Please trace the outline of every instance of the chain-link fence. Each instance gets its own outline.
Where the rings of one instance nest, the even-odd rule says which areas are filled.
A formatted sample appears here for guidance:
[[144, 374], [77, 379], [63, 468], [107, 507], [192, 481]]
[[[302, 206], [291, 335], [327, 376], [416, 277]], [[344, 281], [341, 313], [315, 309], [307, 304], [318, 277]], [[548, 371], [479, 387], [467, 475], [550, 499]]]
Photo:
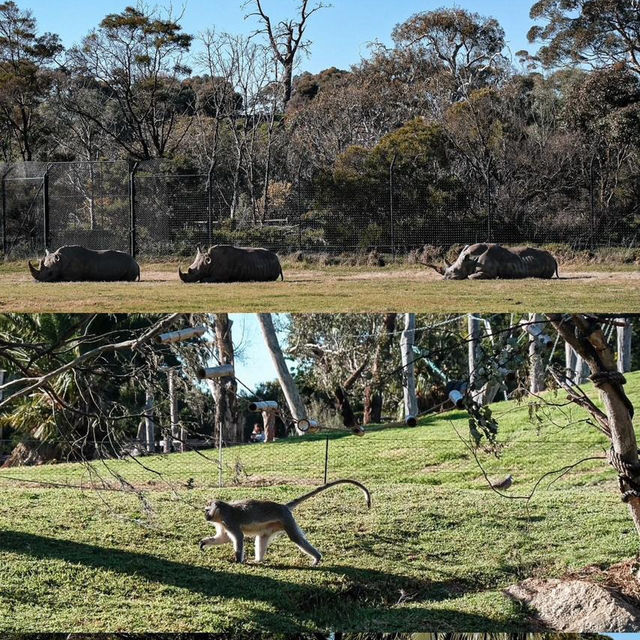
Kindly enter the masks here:
[[[510, 474], [516, 477], [523, 490], [532, 488], [548, 458], [563, 450], [566, 463], [593, 456], [602, 456], [606, 444], [604, 439], [587, 432], [584, 437], [536, 436], [530, 432], [502, 439], [495, 453], [478, 449], [476, 455], [472, 454], [461, 423], [457, 423], [459, 428], [443, 438], [442, 432], [430, 435], [424, 428], [413, 432], [410, 437], [389, 431], [374, 431], [361, 438], [348, 433], [284, 438], [271, 443], [226, 443], [220, 450], [211, 443], [201, 443], [197, 448], [189, 447], [185, 452], [161, 453], [162, 447], [158, 445], [156, 454], [146, 453], [133, 442], [120, 457], [98, 458], [72, 464], [52, 464], [36, 467], [24, 466], [0, 468], [0, 480], [80, 488], [101, 488], [122, 489], [129, 485], [143, 489], [153, 487], [160, 489], [180, 488], [185, 489], [244, 486], [251, 487], [291, 485], [310, 486], [341, 478], [353, 478], [370, 484], [405, 483], [450, 487], [463, 485], [470, 489], [487, 488], [486, 471], [497, 481]], [[598, 458], [581, 468], [583, 473], [604, 474], [608, 480], [613, 477], [610, 468]], [[5, 442], [5, 451], [12, 448]], [[581, 476], [576, 481], [579, 485], [583, 480]]]
[[635, 212], [613, 206], [602, 212], [594, 202], [592, 183], [555, 211], [542, 201], [514, 206], [501, 189], [489, 187], [479, 195], [459, 186], [446, 192], [441, 188], [415, 187], [408, 178], [393, 173], [373, 181], [344, 181], [299, 177], [292, 181], [274, 181], [258, 192], [243, 185], [231, 188], [213, 172], [207, 174], [182, 171], [172, 163], [157, 161], [140, 162], [84, 162], [0, 164], [1, 220], [2, 248], [5, 256], [22, 257], [67, 244], [79, 244], [92, 248], [112, 248], [147, 257], [191, 255], [197, 245], [224, 244], [257, 245], [283, 252], [306, 251], [346, 252], [375, 250], [398, 255], [426, 245], [445, 246], [478, 242], [523, 243], [568, 243], [575, 247], [616, 246], [637, 246], [640, 229]]

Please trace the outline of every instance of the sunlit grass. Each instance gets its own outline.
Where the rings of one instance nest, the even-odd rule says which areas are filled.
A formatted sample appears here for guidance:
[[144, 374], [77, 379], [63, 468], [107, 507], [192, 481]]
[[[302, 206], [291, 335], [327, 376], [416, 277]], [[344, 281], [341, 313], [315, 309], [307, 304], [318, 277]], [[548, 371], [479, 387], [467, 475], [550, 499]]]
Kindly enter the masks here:
[[[210, 461], [194, 453], [147, 457], [142, 462], [162, 475], [147, 472], [132, 461], [112, 461], [109, 465], [146, 493], [150, 512], [135, 494], [47, 487], [27, 480], [89, 486], [86, 467], [66, 464], [0, 471], [0, 611], [0, 631], [309, 631], [330, 629], [387, 631], [462, 630], [525, 630], [524, 614], [501, 590], [531, 574], [553, 576], [590, 564], [606, 566], [634, 554], [638, 540], [626, 508], [617, 495], [615, 475], [603, 460], [591, 460], [553, 483], [554, 474], [542, 483], [530, 502], [500, 497], [489, 489], [476, 460], [457, 434], [468, 435], [463, 412], [423, 418], [418, 428], [373, 428], [362, 438], [335, 432], [329, 434], [329, 478], [352, 477], [366, 483], [373, 493], [373, 508], [367, 512], [361, 493], [350, 487], [335, 488], [300, 507], [296, 517], [325, 559], [319, 568], [309, 568], [306, 558], [284, 538], [273, 544], [264, 566], [230, 564], [231, 547], [219, 547], [200, 553], [196, 542], [208, 532], [201, 508], [212, 496], [228, 499], [251, 497], [287, 501], [323, 481], [326, 435], [225, 450], [224, 488], [219, 489], [215, 452], [205, 452]], [[596, 430], [578, 421], [585, 416], [578, 408], [566, 413], [554, 407], [539, 426], [530, 422], [527, 405], [511, 402], [492, 405], [500, 424], [501, 455], [479, 450], [478, 459], [491, 478], [515, 477], [509, 496], [528, 495], [541, 475], [592, 456], [602, 456], [607, 442]], [[626, 388], [633, 402], [640, 403], [640, 374], [631, 374]], [[105, 479], [114, 479], [106, 467], [94, 467]]]

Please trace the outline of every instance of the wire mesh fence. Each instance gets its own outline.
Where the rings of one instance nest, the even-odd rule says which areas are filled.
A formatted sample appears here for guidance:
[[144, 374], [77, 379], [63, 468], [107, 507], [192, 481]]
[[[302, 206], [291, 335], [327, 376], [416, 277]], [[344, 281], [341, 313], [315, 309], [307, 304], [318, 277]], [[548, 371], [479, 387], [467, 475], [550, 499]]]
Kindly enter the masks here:
[[226, 443], [220, 450], [211, 443], [202, 442], [184, 452], [163, 454], [159, 445], [155, 454], [144, 454], [134, 442], [118, 457], [98, 457], [73, 463], [57, 463], [41, 466], [0, 467], [0, 482], [31, 484], [54, 488], [111, 489], [117, 490], [131, 488], [165, 490], [182, 490], [221, 487], [260, 487], [294, 485], [311, 486], [340, 478], [351, 478], [372, 484], [415, 484], [441, 487], [445, 489], [488, 489], [486, 472], [499, 481], [508, 475], [514, 475], [518, 494], [529, 492], [549, 465], [548, 460], [562, 451], [558, 464], [559, 473], [567, 466], [582, 459], [593, 458], [581, 464], [576, 478], [566, 477], [561, 484], [553, 485], [554, 475], [539, 490], [564, 489], [573, 482], [577, 486], [613, 479], [615, 475], [605, 462], [606, 442], [588, 431], [583, 438], [564, 438], [557, 435], [537, 438], [530, 433], [504, 440], [495, 452], [480, 448], [473, 451], [468, 443], [452, 432], [451, 437], [429, 436], [421, 432], [410, 438], [380, 432], [364, 437], [331, 434], [300, 438], [284, 438], [272, 443]]
[[614, 208], [600, 212], [586, 189], [584, 196], [564, 203], [561, 210], [550, 210], [541, 203], [515, 209], [497, 188], [480, 196], [460, 189], [450, 193], [414, 188], [410, 180], [393, 174], [374, 181], [350, 183], [304, 178], [271, 182], [267, 189], [250, 188], [245, 184], [229, 189], [227, 182], [217, 175], [185, 171], [166, 161], [152, 160], [139, 163], [120, 161], [0, 164], [2, 215], [1, 228], [3, 255], [17, 257], [68, 244], [81, 244], [90, 248], [113, 248], [148, 257], [191, 254], [197, 244], [234, 244], [257, 245], [283, 252], [304, 251], [349, 252], [374, 250], [399, 255], [424, 245], [445, 246], [478, 242], [523, 243], [568, 243], [575, 247], [616, 246], [637, 246], [639, 228], [635, 220]]

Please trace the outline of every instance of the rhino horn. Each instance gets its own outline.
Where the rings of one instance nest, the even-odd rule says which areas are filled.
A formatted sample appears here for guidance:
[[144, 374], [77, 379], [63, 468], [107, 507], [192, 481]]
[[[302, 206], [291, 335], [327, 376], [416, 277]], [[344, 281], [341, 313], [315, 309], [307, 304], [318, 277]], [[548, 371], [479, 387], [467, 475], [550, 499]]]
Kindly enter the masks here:
[[41, 279], [40, 278], [40, 271], [32, 265], [30, 261], [29, 260], [28, 265], [28, 266], [32, 276], [37, 280]]
[[194, 278], [189, 274], [183, 273], [180, 267], [179, 266], [178, 272], [179, 276], [182, 281], [186, 283], [190, 283], [194, 282]]

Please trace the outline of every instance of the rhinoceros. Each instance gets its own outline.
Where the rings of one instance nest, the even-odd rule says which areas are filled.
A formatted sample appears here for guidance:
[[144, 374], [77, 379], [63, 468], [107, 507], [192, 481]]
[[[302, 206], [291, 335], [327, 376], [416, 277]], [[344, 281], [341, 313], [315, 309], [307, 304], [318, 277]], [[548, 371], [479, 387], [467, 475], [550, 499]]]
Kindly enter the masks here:
[[77, 245], [70, 245], [61, 247], [52, 253], [47, 250], [44, 258], [39, 260], [39, 269], [28, 263], [31, 274], [36, 280], [43, 282], [66, 281], [135, 281], [140, 279], [140, 268], [137, 262], [128, 254], [120, 251], [110, 250], [93, 250]]
[[468, 245], [463, 249], [455, 262], [451, 264], [445, 260], [446, 268], [431, 264], [425, 264], [434, 269], [446, 279], [460, 280], [465, 279], [507, 279], [538, 278], [551, 279], [554, 275], [559, 278], [557, 261], [549, 251], [527, 247], [507, 248], [497, 244], [481, 244]]
[[185, 273], [178, 269], [179, 276], [183, 282], [188, 283], [200, 282], [211, 283], [246, 282], [251, 281], [275, 281], [280, 277], [284, 280], [281, 266], [278, 257], [274, 252], [261, 248], [242, 248], [229, 245], [215, 245], [203, 253], [199, 247], [194, 261]]

